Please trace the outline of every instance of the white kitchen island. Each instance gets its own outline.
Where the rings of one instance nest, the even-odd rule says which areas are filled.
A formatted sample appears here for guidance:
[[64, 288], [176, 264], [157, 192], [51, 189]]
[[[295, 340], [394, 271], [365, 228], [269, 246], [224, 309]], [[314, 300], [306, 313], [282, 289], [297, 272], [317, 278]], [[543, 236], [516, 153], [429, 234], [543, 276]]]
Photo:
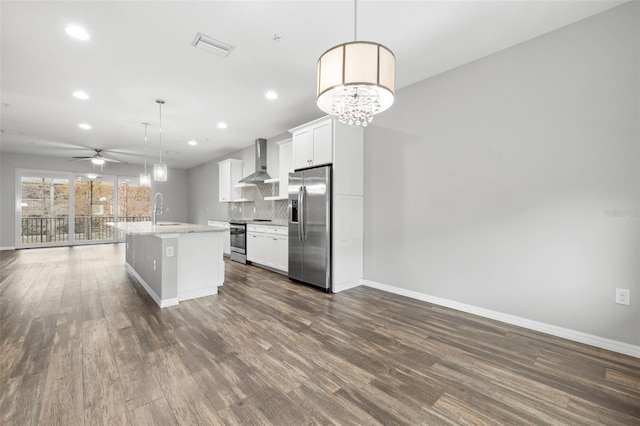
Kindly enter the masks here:
[[154, 226], [151, 222], [119, 222], [108, 224], [126, 235], [126, 255], [125, 266], [161, 308], [176, 305], [181, 301], [216, 294], [224, 281], [223, 239], [225, 229], [192, 224], [160, 222]]

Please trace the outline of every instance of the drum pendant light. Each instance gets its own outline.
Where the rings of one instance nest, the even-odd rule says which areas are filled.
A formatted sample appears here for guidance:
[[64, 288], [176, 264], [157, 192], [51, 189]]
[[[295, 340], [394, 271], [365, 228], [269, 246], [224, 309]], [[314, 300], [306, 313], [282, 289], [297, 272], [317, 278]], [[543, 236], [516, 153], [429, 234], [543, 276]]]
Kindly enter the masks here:
[[366, 41], [357, 41], [357, 0], [354, 0], [354, 41], [341, 44], [333, 47], [321, 55], [317, 64], [317, 105], [322, 111], [338, 117], [340, 121], [365, 127], [372, 121], [373, 116], [389, 108], [394, 101], [395, 55], [386, 47], [378, 43]]

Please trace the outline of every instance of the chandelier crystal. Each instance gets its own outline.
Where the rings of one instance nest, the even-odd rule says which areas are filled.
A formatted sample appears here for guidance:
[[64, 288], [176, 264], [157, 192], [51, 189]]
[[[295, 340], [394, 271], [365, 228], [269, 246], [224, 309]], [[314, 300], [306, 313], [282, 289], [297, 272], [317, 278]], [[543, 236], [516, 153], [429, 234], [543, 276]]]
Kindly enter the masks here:
[[373, 120], [373, 116], [381, 111], [380, 97], [376, 91], [364, 85], [355, 85], [353, 86], [346, 86], [341, 89], [334, 92], [332, 98], [331, 114], [337, 116], [340, 121], [351, 125], [353, 124], [365, 127]]
[[354, 1], [355, 10], [354, 15], [354, 37], [356, 41], [345, 43], [332, 47], [320, 56], [317, 66], [317, 104], [320, 109], [328, 114], [337, 116], [340, 121], [365, 127], [373, 120], [373, 116], [388, 109], [394, 101], [395, 57], [391, 51], [381, 44], [365, 41], [357, 41], [357, 1]]
[[162, 105], [166, 102], [160, 99], [155, 100], [159, 105], [159, 145], [160, 149], [159, 156], [159, 162], [154, 164], [154, 171], [153, 173], [154, 177], [154, 181], [162, 182], [167, 181], [168, 176], [168, 172], [167, 165], [162, 162]]

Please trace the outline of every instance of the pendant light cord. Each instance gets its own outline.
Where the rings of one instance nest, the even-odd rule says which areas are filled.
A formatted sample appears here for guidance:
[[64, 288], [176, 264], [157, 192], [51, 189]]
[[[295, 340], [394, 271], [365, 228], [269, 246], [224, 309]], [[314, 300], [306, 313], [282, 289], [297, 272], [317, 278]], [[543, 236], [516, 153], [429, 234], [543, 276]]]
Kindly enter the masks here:
[[143, 123], [145, 127], [145, 151], [144, 149], [145, 156], [144, 169], [144, 173], [147, 174], [147, 131], [148, 123]]
[[159, 137], [160, 155], [160, 163], [162, 163], [162, 103], [160, 103], [159, 106]]
[[357, 0], [354, 0], [354, 41], [357, 41]]

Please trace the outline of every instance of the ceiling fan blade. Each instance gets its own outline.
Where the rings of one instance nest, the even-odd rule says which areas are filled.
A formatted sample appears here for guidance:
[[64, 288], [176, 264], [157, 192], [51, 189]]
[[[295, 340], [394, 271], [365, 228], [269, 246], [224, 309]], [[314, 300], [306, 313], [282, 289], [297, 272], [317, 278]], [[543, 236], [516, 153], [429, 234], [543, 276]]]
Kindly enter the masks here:
[[73, 157], [68, 161], [79, 161], [86, 160], [90, 160], [94, 157], [83, 157], [75, 156], [77, 157]]
[[127, 162], [125, 161], [118, 160], [110, 158], [104, 157], [101, 158], [107, 162], [123, 164], [127, 164]]

